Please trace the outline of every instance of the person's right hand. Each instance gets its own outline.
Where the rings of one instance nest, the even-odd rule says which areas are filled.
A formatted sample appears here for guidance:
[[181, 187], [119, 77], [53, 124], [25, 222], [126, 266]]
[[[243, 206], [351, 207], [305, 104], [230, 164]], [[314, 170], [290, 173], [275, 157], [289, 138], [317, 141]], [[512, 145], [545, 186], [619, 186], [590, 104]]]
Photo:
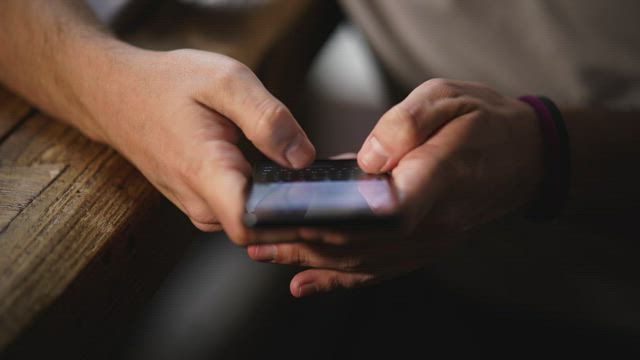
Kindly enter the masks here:
[[79, 124], [80, 129], [94, 139], [111, 145], [134, 164], [150, 182], [186, 214], [197, 227], [205, 232], [224, 229], [236, 244], [246, 245], [250, 236], [240, 221], [244, 207], [244, 193], [250, 171], [250, 166], [236, 144], [242, 132], [264, 154], [281, 165], [300, 168], [310, 164], [315, 156], [314, 148], [287, 108], [267, 91], [250, 69], [233, 59], [217, 54], [192, 50], [181, 50], [166, 52], [150, 52], [136, 49], [122, 52], [107, 68], [95, 70], [104, 74], [102, 81], [95, 82], [84, 91], [91, 97], [84, 102], [91, 119]]
[[[306, 269], [294, 276], [290, 284], [291, 293], [297, 297], [366, 285], [397, 277], [427, 266], [466, 238], [470, 229], [526, 207], [537, 197], [543, 173], [543, 141], [536, 113], [527, 103], [501, 94], [482, 84], [456, 80], [432, 79], [415, 88], [406, 98], [383, 115], [366, 140], [358, 154], [358, 163], [363, 170], [370, 173], [389, 173], [399, 198], [404, 224], [396, 230], [350, 231], [343, 229], [300, 229], [301, 243], [269, 244], [259, 241], [246, 249], [253, 260], [282, 264], [302, 266]], [[380, 203], [362, 186], [361, 193], [374, 211]]]

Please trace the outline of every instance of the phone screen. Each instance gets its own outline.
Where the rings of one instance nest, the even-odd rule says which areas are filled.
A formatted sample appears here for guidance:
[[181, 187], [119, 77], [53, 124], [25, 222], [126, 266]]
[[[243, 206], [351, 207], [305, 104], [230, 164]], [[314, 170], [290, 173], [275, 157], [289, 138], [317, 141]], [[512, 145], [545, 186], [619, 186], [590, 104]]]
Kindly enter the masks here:
[[321, 226], [335, 227], [344, 226], [395, 226], [399, 220], [397, 197], [388, 176], [366, 174], [359, 168], [355, 160], [319, 160], [303, 170], [288, 169], [271, 162], [260, 162], [254, 167], [253, 182], [247, 203], [244, 221], [247, 226], [254, 227]]

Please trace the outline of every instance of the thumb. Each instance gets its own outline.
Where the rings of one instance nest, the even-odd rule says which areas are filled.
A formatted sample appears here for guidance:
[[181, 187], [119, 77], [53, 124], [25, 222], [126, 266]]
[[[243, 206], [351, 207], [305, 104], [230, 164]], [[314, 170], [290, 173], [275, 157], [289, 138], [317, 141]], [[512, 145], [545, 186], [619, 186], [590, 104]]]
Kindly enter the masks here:
[[392, 108], [382, 116], [364, 143], [358, 154], [358, 164], [364, 170], [371, 173], [387, 172], [393, 169], [404, 155], [422, 144], [442, 126], [468, 110], [468, 106], [460, 98], [450, 98], [431, 100], [425, 96], [420, 88], [415, 90], [404, 100]]
[[228, 65], [211, 87], [198, 96], [201, 102], [229, 119], [238, 126], [249, 140], [263, 153], [271, 159], [284, 166], [301, 168], [311, 163], [315, 157], [315, 149], [289, 110], [269, 92], [249, 68], [235, 61]]

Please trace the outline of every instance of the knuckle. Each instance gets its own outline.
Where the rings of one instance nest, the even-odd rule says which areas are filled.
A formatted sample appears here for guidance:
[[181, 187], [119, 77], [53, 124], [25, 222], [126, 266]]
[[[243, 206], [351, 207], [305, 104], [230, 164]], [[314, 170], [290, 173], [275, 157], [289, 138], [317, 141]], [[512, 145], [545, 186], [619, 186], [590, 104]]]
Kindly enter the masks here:
[[450, 79], [438, 78], [433, 78], [423, 83], [427, 91], [430, 91], [441, 97], [448, 97], [452, 98], [457, 97], [461, 95], [459, 87]]
[[289, 254], [289, 262], [292, 264], [300, 266], [304, 266], [308, 263], [306, 254], [300, 248], [293, 246], [295, 247], [291, 247], [291, 250]]
[[413, 145], [419, 142], [421, 138], [418, 115], [414, 112], [401, 105], [397, 105], [394, 109], [392, 118], [394, 122], [393, 128], [398, 140], [397, 144], [409, 144]]
[[471, 81], [465, 83], [468, 87], [477, 89], [478, 90], [482, 92], [486, 95], [491, 99], [501, 99], [502, 97], [500, 93], [495, 90], [490, 86], [484, 83]]
[[221, 66], [219, 66], [219, 73], [218, 75], [221, 81], [229, 80], [233, 80], [239, 77], [244, 76], [252, 72], [246, 65], [230, 58], [223, 58]]
[[181, 161], [179, 161], [174, 165], [175, 167], [173, 173], [177, 180], [181, 182], [197, 193], [199, 191], [198, 187], [205, 172], [205, 167], [209, 165], [207, 161], [203, 159], [186, 158]]
[[490, 115], [490, 110], [485, 104], [479, 103], [475, 104], [472, 104], [472, 105], [474, 109], [473, 111], [475, 115], [474, 118], [477, 122], [483, 122], [487, 120]]
[[243, 64], [231, 59], [224, 58], [216, 63], [216, 71], [212, 74], [215, 86], [217, 88], [219, 96], [232, 96], [229, 94], [234, 94], [243, 89], [244, 83], [243, 79], [252, 74], [251, 70]]
[[483, 100], [472, 97], [464, 96], [456, 99], [458, 103], [457, 107], [460, 114], [469, 114], [470, 118], [476, 122], [485, 119], [489, 115], [491, 110], [489, 105]]
[[355, 271], [361, 269], [364, 265], [364, 260], [360, 257], [346, 257], [342, 259], [342, 261], [341, 268], [345, 271]]
[[485, 102], [480, 99], [474, 97], [468, 96], [461, 96], [451, 101], [450, 105], [452, 105], [455, 110], [454, 111], [457, 115], [455, 116], [460, 116], [466, 114], [472, 113], [481, 115], [485, 115], [488, 110]]
[[281, 120], [288, 111], [282, 103], [273, 99], [266, 99], [259, 104], [257, 109], [258, 113], [258, 118], [255, 123], [254, 130], [249, 136], [251, 141], [259, 137], [269, 137], [280, 125]]
[[250, 245], [252, 240], [250, 234], [245, 230], [240, 230], [232, 231], [229, 229], [223, 228], [226, 232], [228, 236], [232, 243], [238, 246], [242, 246], [242, 247]]
[[218, 224], [218, 218], [206, 205], [202, 204], [194, 204], [190, 203], [185, 205], [185, 211], [190, 219], [194, 222], [205, 224]]
[[376, 275], [368, 273], [360, 273], [345, 277], [341, 282], [341, 286], [348, 289], [352, 289], [374, 284], [378, 281]]
[[208, 141], [205, 146], [192, 151], [186, 151], [187, 155], [176, 161], [172, 172], [180, 181], [191, 186], [197, 193], [203, 185], [204, 181], [219, 172], [233, 170], [247, 175], [251, 173], [251, 166], [245, 159], [242, 154], [238, 149], [236, 145], [222, 140], [216, 140], [212, 141]]
[[342, 287], [342, 283], [340, 278], [338, 274], [336, 273], [335, 273], [328, 276], [326, 284], [327, 288], [327, 290], [337, 289]]
[[208, 230], [208, 226], [207, 224], [203, 224], [196, 221], [192, 219], [190, 219], [193, 225], [199, 230], [203, 232], [209, 232]]
[[360, 284], [361, 280], [356, 278], [357, 277], [349, 277], [342, 281], [342, 286], [346, 288], [354, 288], [358, 286]]
[[175, 164], [176, 168], [173, 172], [178, 178], [181, 181], [185, 183], [191, 183], [195, 174], [199, 174], [203, 166], [201, 160], [191, 159], [184, 159], [181, 161], [179, 161]]
[[278, 246], [278, 250], [275, 254], [274, 262], [277, 263], [293, 265], [302, 265], [305, 261], [304, 256], [300, 252], [295, 245], [287, 244], [282, 245]]
[[431, 78], [423, 83], [422, 86], [429, 87], [436, 87], [445, 86], [447, 83], [448, 85], [448, 80], [444, 78]]
[[197, 50], [189, 49], [173, 49], [163, 53], [166, 59], [168, 59], [171, 64], [180, 63], [186, 61], [191, 61], [195, 58], [198, 57], [199, 53]]
[[470, 81], [466, 83], [469, 85], [467, 86], [474, 87], [480, 90], [489, 92], [494, 93], [496, 93], [491, 87], [481, 82]]
[[346, 245], [351, 242], [350, 241], [349, 237], [347, 235], [340, 233], [329, 233], [324, 236], [324, 242], [325, 242], [329, 244], [341, 246]]
[[206, 224], [197, 222], [192, 219], [192, 222], [196, 228], [203, 232], [216, 232], [221, 230], [221, 226], [218, 224]]
[[363, 274], [360, 279], [354, 280], [354, 282], [361, 286], [366, 285], [370, 285], [378, 283], [382, 280], [382, 279], [375, 274]]

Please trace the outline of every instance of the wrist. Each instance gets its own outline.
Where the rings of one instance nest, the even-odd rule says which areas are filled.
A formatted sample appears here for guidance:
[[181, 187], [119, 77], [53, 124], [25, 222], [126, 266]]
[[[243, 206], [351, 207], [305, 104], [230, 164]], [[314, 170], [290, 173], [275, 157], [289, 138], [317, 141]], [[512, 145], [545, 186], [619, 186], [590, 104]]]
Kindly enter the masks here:
[[544, 144], [543, 135], [536, 112], [532, 107], [521, 101], [515, 101], [518, 108], [518, 114], [514, 119], [512, 133], [519, 149], [516, 153], [521, 155], [517, 162], [517, 177], [521, 195], [516, 205], [516, 207], [521, 209], [527, 207], [537, 199], [540, 195], [540, 191], [544, 176]]
[[550, 99], [540, 96], [523, 96], [518, 99], [529, 105], [536, 113], [542, 135], [544, 148], [543, 153], [544, 172], [539, 196], [532, 203], [528, 211], [528, 217], [534, 220], [548, 220], [556, 218], [562, 211], [568, 192], [570, 176], [570, 158], [569, 139], [562, 115], [557, 107]]
[[109, 106], [114, 100], [115, 95], [126, 91], [120, 80], [126, 78], [134, 59], [143, 51], [110, 36], [98, 36], [88, 40], [72, 41], [65, 44], [54, 61], [56, 78], [54, 82], [53, 94], [52, 98], [62, 98], [54, 109], [54, 115], [70, 123], [94, 141], [110, 143], [108, 127], [109, 117]]

